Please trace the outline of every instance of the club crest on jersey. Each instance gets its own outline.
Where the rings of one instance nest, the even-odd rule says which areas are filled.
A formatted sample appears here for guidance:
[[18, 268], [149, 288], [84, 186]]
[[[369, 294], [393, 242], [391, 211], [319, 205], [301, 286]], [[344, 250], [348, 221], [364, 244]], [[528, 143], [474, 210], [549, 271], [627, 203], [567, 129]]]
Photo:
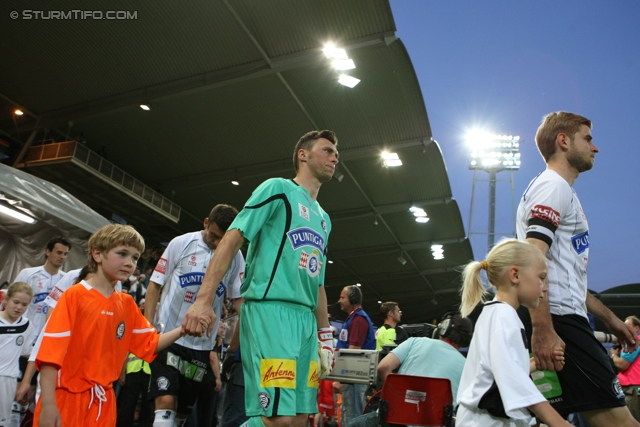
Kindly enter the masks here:
[[287, 235], [294, 250], [304, 246], [310, 246], [318, 249], [322, 253], [324, 249], [325, 242], [323, 237], [314, 230], [306, 227], [302, 227], [289, 231]]
[[299, 268], [307, 270], [309, 276], [314, 277], [318, 275], [320, 271], [322, 264], [319, 260], [319, 253], [317, 250], [313, 250], [311, 253], [307, 253], [302, 249], [299, 264]]
[[216, 291], [216, 296], [220, 299], [223, 295], [226, 289], [226, 287], [223, 282], [220, 282], [220, 283]]
[[191, 272], [179, 276], [180, 287], [196, 286], [200, 286], [202, 283], [204, 277], [204, 273], [200, 272]]
[[588, 230], [584, 232], [574, 236], [573, 235], [571, 239], [573, 248], [577, 254], [582, 254], [585, 250], [589, 248], [589, 234]]
[[125, 329], [125, 325], [124, 321], [121, 321], [118, 325], [116, 331], [116, 338], [118, 339], [122, 339], [123, 335], [124, 337]]
[[21, 335], [19, 335], [16, 339], [15, 343], [16, 343], [17, 346], [22, 346], [22, 345], [24, 342], [24, 337]]
[[166, 377], [162, 376], [157, 379], [157, 386], [159, 391], [167, 391], [170, 384], [169, 380]]
[[327, 227], [326, 222], [325, 220], [321, 220], [321, 226], [324, 231], [327, 232]]
[[266, 393], [265, 392], [261, 392], [257, 394], [261, 405], [261, 406], [265, 412], [268, 408], [271, 400], [270, 396]]
[[308, 221], [310, 220], [309, 213], [309, 209], [305, 206], [303, 204], [299, 203], [299, 214], [300, 216]]
[[188, 265], [193, 267], [197, 266], [197, 257], [195, 256], [191, 256], [189, 262], [188, 260]]

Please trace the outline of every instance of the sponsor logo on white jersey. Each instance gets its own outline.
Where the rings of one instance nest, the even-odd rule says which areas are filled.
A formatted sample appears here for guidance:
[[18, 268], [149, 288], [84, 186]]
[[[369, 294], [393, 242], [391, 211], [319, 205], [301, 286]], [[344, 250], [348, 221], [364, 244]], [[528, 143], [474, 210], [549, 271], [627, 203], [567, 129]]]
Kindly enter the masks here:
[[202, 283], [204, 277], [204, 273], [200, 272], [191, 272], [179, 276], [180, 286], [184, 288], [188, 286], [200, 286]]
[[532, 217], [541, 219], [548, 222], [552, 223], [556, 228], [560, 225], [560, 213], [549, 207], [542, 205], [536, 205], [532, 208], [531, 213]]
[[582, 254], [589, 246], [589, 234], [588, 229], [587, 231], [571, 237], [572, 245], [573, 249], [575, 250], [577, 254]]

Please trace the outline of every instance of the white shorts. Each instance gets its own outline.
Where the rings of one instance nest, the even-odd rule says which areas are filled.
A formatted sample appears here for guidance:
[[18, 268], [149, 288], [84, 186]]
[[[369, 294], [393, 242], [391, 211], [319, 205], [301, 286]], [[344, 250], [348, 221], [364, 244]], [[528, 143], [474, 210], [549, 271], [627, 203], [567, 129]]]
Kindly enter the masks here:
[[17, 387], [17, 377], [0, 376], [0, 427], [4, 427], [9, 425], [9, 421], [11, 416], [12, 404], [14, 400]]

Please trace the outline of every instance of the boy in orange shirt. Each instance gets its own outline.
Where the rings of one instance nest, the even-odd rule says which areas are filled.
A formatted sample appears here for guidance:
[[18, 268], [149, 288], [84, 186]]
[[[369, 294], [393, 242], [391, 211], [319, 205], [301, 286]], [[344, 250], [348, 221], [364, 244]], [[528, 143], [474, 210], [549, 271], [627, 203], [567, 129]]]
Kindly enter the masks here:
[[42, 343], [36, 359], [36, 365], [39, 370], [42, 392], [34, 413], [35, 427], [84, 426], [116, 426], [116, 400], [111, 384], [118, 379], [128, 351], [150, 363], [157, 353], [181, 337], [181, 328], [159, 335], [137, 308], [132, 296], [114, 290], [116, 283], [127, 279], [133, 272], [144, 246], [144, 240], [134, 228], [113, 223], [97, 231], [89, 240], [88, 266], [94, 274], [89, 279], [71, 287], [63, 294], [45, 328]]

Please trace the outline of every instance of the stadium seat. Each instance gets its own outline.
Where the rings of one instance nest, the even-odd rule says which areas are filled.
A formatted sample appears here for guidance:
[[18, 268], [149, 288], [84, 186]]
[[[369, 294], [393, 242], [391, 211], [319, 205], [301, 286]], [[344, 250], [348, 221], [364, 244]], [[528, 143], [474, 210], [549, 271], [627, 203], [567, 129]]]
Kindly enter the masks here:
[[379, 427], [388, 427], [397, 425], [420, 426], [438, 426], [453, 427], [453, 399], [451, 385], [449, 379], [434, 378], [397, 374], [389, 374], [384, 383], [381, 393], [379, 413]]

